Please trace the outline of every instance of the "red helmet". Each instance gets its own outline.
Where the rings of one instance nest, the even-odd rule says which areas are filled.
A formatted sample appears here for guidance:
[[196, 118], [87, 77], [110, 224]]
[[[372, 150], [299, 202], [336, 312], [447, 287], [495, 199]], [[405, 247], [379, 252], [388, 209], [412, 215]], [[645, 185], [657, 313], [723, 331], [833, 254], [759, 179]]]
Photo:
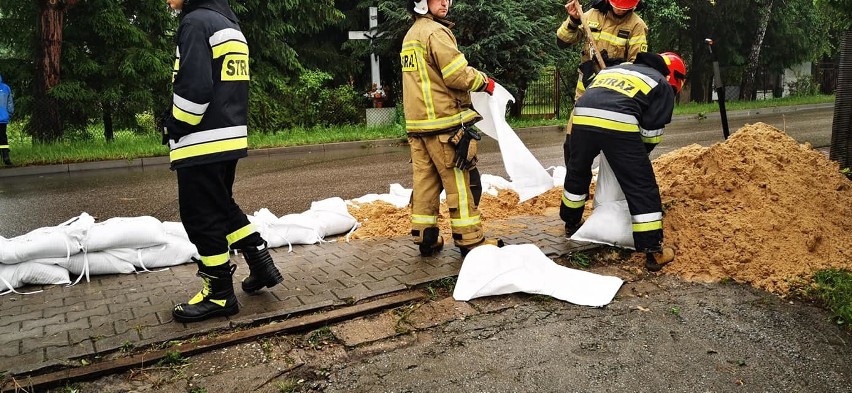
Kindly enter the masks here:
[[686, 75], [686, 66], [682, 59], [678, 54], [671, 52], [665, 52], [659, 54], [665, 62], [669, 70], [669, 74], [667, 77], [668, 82], [674, 89], [676, 94], [680, 92], [684, 84]]
[[638, 4], [640, 0], [609, 0], [610, 4], [614, 7], [622, 9], [631, 9], [635, 8]]

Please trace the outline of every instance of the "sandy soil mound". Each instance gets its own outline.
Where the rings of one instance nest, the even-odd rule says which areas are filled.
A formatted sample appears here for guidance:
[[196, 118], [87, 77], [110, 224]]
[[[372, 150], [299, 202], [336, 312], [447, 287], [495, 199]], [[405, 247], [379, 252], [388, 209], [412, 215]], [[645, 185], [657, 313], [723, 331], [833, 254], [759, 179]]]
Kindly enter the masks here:
[[852, 183], [839, 172], [838, 165], [807, 144], [800, 144], [776, 128], [763, 123], [744, 126], [725, 142], [706, 148], [695, 145], [680, 149], [656, 159], [654, 165], [665, 209], [664, 228], [667, 243], [671, 243], [678, 249], [677, 260], [665, 270], [691, 280], [712, 281], [729, 278], [777, 293], [785, 293], [795, 284], [808, 280], [814, 271], [829, 268], [852, 269]]
[[[677, 259], [663, 271], [689, 280], [709, 282], [731, 279], [781, 294], [787, 293], [792, 287], [809, 281], [813, 272], [828, 268], [852, 269], [852, 183], [839, 172], [838, 165], [807, 144], [800, 144], [779, 130], [763, 122], [741, 128], [726, 141], [707, 148], [697, 145], [688, 146], [665, 155], [653, 162], [664, 205], [664, 227], [666, 242], [677, 248]], [[521, 215], [557, 214], [562, 188], [556, 188], [521, 205], [517, 193], [502, 190], [497, 197], [484, 195], [480, 207], [485, 229], [500, 225], [499, 220]], [[349, 207], [350, 213], [364, 225], [352, 237], [359, 238], [408, 236], [410, 229], [408, 208], [398, 209], [389, 204], [380, 202]], [[439, 225], [444, 236], [450, 233], [446, 206], [443, 205]]]

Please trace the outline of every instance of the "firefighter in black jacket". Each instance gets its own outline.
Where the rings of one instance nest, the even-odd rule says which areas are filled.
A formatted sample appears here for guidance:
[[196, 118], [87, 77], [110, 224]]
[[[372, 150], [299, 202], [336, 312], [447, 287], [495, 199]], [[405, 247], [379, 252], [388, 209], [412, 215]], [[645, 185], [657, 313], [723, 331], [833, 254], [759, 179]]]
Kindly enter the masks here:
[[661, 140], [664, 126], [671, 121], [675, 96], [683, 86], [686, 70], [682, 58], [668, 51], [659, 55], [643, 52], [637, 56], [634, 64], [626, 63], [601, 70], [587, 85], [585, 93], [576, 103], [568, 164], [560, 213], [569, 237], [579, 228], [592, 177], [591, 168], [594, 159], [600, 152], [604, 153], [625, 195], [631, 215], [635, 250], [646, 253], [646, 269], [656, 271], [674, 259], [674, 249], [663, 246], [662, 208], [659, 190], [648, 154]]
[[247, 155], [247, 115], [249, 80], [249, 49], [237, 19], [226, 0], [166, 0], [171, 8], [182, 13], [177, 35], [177, 58], [174, 65], [173, 82], [173, 104], [165, 119], [165, 136], [170, 147], [171, 167], [177, 174], [181, 221], [202, 259], [198, 262], [198, 274], [203, 280], [202, 290], [186, 303], [175, 305], [173, 317], [179, 322], [195, 322], [218, 316], [227, 316], [238, 313], [237, 299], [234, 294], [232, 279], [236, 266], [230, 264], [229, 249], [242, 251], [251, 273], [242, 283], [242, 289], [249, 294], [284, 281], [268, 251], [266, 243], [233, 199], [232, 192], [237, 160]]

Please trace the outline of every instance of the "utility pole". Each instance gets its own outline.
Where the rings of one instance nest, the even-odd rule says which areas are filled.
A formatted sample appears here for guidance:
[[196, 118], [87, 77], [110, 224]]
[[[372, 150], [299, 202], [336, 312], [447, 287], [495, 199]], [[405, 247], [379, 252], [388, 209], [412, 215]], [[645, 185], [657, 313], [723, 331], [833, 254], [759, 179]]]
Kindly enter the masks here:
[[714, 74], [713, 83], [717, 97], [717, 101], [719, 106], [724, 139], [728, 139], [729, 135], [729, 129], [725, 106], [725, 102], [726, 90], [724, 84], [722, 83], [719, 65], [718, 58], [712, 48], [714, 42], [711, 38], [706, 38], [705, 41], [709, 50], [713, 64], [713, 70]]

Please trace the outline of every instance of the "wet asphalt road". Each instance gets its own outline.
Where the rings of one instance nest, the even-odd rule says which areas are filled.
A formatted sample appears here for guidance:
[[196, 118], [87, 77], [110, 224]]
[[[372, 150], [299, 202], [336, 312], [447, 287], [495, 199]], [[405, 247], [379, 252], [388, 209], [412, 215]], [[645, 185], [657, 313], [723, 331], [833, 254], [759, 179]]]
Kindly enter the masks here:
[[[44, 175], [0, 178], [0, 236], [8, 238], [20, 235], [40, 227], [57, 225], [86, 211], [100, 221], [114, 217], [152, 216], [164, 221], [180, 221], [175, 176], [166, 165], [141, 168], [101, 170]], [[335, 196], [349, 199], [372, 193], [387, 193], [389, 184], [396, 183], [412, 187], [407, 145], [384, 141], [372, 144], [366, 143], [359, 149], [274, 154], [267, 156], [253, 156], [240, 161], [234, 190], [235, 198], [248, 215], [264, 207], [279, 216], [306, 211], [311, 202]], [[805, 107], [729, 113], [729, 125], [732, 133], [747, 123], [764, 122], [784, 130], [799, 142], [809, 142], [816, 148], [830, 145], [833, 109], [829, 104]], [[707, 146], [723, 141], [721, 124], [717, 115], [711, 114], [708, 119], [676, 118], [666, 129], [664, 140], [653, 153], [654, 157], [693, 143]], [[558, 131], [519, 132], [521, 139], [544, 167], [564, 165], [562, 149], [563, 133]], [[482, 173], [506, 176], [495, 140], [484, 140], [481, 149], [479, 166]]]

